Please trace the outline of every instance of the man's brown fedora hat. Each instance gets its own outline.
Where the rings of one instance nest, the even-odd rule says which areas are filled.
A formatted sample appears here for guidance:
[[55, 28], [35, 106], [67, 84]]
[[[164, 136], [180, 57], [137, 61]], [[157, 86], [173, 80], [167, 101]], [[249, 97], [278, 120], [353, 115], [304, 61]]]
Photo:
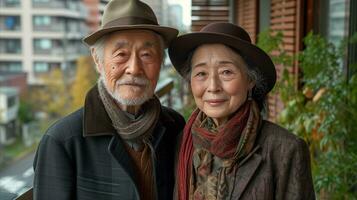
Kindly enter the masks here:
[[169, 56], [176, 70], [184, 77], [186, 77], [188, 71], [190, 71], [188, 62], [187, 61], [189, 55], [194, 49], [203, 44], [216, 43], [220, 43], [228, 46], [236, 50], [245, 60], [249, 66], [258, 68], [262, 75], [266, 86], [265, 96], [274, 86], [276, 81], [276, 72], [275, 67], [270, 57], [262, 50], [258, 47], [252, 44], [248, 33], [242, 28], [236, 25], [229, 23], [211, 23], [202, 28], [199, 32], [191, 33], [180, 36], [171, 42], [169, 49]]
[[104, 35], [116, 31], [123, 30], [138, 29], [142, 29], [151, 30], [161, 35], [163, 38], [166, 46], [168, 46], [172, 39], [176, 38], [178, 33], [176, 29], [159, 25], [156, 17], [152, 9], [146, 4], [138, 0], [111, 0], [105, 7], [102, 19], [101, 28], [95, 32], [88, 36], [83, 39], [86, 44], [90, 46], [92, 45], [100, 38]]

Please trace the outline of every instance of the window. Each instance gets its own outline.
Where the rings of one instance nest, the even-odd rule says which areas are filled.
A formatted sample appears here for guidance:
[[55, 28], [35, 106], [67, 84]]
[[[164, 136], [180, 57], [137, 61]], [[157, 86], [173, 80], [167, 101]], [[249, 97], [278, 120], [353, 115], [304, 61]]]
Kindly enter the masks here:
[[51, 0], [33, 0], [34, 3], [46, 3], [50, 1]]
[[0, 45], [1, 45], [0, 49], [0, 53], [5, 53], [16, 54], [21, 53], [21, 40], [19, 39], [0, 39]]
[[35, 49], [36, 51], [36, 49], [39, 50], [47, 50], [52, 48], [52, 43], [50, 39], [35, 39], [34, 43]]
[[270, 24], [270, 18], [271, 4], [271, 0], [260, 0], [259, 3], [259, 30], [260, 32], [265, 30], [269, 28]]
[[8, 39], [6, 45], [7, 53], [21, 53], [21, 44], [20, 39]]
[[33, 18], [33, 22], [34, 26], [49, 26], [51, 23], [51, 17], [49, 16], [34, 16]]
[[16, 7], [20, 6], [20, 0], [5, 0], [5, 7]]
[[21, 72], [22, 70], [22, 63], [20, 62], [0, 62], [0, 71], [5, 72]]
[[19, 30], [20, 26], [20, 17], [18, 16], [6, 16], [5, 15], [4, 20], [2, 23], [4, 24], [5, 30]]
[[49, 64], [45, 62], [35, 62], [34, 65], [34, 72], [37, 73], [44, 73], [49, 71]]
[[320, 8], [323, 14], [323, 17], [321, 17], [320, 26], [321, 34], [322, 34], [327, 37], [328, 40], [336, 45], [338, 45], [342, 39], [348, 35], [347, 19], [349, 14], [348, 13], [346, 7], [348, 5], [347, 0], [329, 0], [325, 1], [321, 1], [321, 6]]
[[16, 96], [11, 96], [13, 97], [8, 97], [7, 101], [7, 105], [9, 109], [10, 108], [13, 107], [16, 103]]

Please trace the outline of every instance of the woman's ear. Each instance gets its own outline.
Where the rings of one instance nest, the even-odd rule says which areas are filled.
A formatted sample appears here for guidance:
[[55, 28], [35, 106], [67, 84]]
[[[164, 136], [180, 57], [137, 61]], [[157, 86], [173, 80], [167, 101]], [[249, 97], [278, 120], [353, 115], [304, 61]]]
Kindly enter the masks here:
[[256, 84], [255, 81], [251, 81], [253, 80], [249, 81], [248, 89], [251, 90], [253, 89]]
[[91, 50], [91, 55], [95, 63], [97, 71], [100, 73], [101, 73], [102, 69], [102, 64], [99, 59], [97, 54], [96, 53], [95, 48], [92, 47]]

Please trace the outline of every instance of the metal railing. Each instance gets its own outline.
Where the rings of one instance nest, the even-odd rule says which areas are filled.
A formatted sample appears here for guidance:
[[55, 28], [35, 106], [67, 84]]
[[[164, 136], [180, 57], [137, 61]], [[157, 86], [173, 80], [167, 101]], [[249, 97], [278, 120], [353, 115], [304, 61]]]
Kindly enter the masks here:
[[169, 107], [172, 107], [172, 93], [171, 95], [172, 90], [174, 87], [174, 81], [171, 79], [166, 79], [159, 83], [155, 92], [156, 96], [158, 96], [160, 99], [163, 105], [165, 105]]

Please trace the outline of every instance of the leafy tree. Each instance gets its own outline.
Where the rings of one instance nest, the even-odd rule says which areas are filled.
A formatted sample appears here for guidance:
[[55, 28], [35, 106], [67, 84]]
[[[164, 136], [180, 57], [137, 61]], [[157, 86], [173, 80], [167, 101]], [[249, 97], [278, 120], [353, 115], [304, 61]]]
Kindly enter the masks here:
[[33, 109], [31, 103], [29, 101], [25, 101], [21, 99], [20, 100], [20, 101], [18, 113], [18, 117], [21, 123], [27, 123], [34, 120], [33, 111]]
[[[354, 124], [357, 117], [357, 74], [353, 74], [348, 78], [343, 70], [341, 62], [344, 57], [347, 42], [341, 42], [341, 46], [337, 47], [320, 36], [311, 33], [303, 40], [306, 48], [296, 57], [303, 72], [302, 81], [303, 85], [299, 90], [292, 88], [293, 79], [289, 74], [283, 73], [282, 79], [277, 83], [281, 85], [278, 90], [285, 105], [285, 107], [279, 117], [279, 122], [285, 127], [304, 138], [309, 144], [311, 153], [314, 182], [318, 194], [321, 199], [356, 199], [357, 195], [357, 134], [356, 136], [357, 128]], [[271, 41], [282, 40], [276, 37]], [[269, 35], [264, 39], [275, 36]], [[279, 53], [274, 55], [279, 57]], [[288, 70], [288, 66], [284, 70]]]
[[65, 115], [69, 112], [70, 96], [68, 92], [67, 86], [64, 80], [63, 74], [61, 69], [57, 68], [52, 70], [49, 74], [43, 75], [41, 78], [42, 82], [42, 86], [33, 90], [31, 99], [36, 110], [41, 111], [48, 114], [50, 118], [58, 118]]
[[77, 109], [82, 106], [83, 106], [85, 97], [88, 91], [95, 83], [97, 79], [97, 74], [94, 67], [95, 67], [91, 57], [87, 56], [82, 56], [84, 57], [80, 57], [77, 61], [77, 68], [76, 75], [75, 79], [71, 88], [71, 94], [72, 102], [71, 109], [73, 110]]

